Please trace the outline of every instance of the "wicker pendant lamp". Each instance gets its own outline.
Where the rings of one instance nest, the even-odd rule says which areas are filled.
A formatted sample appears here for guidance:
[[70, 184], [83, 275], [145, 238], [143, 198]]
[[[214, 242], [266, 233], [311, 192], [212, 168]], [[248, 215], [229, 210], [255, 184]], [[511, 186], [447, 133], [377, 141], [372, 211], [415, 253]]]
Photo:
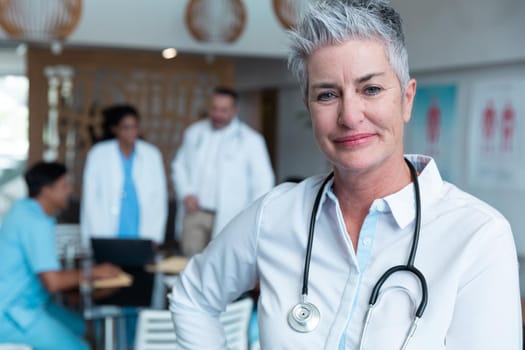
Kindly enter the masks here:
[[82, 7], [82, 0], [0, 0], [0, 25], [9, 36], [14, 39], [26, 42], [42, 42], [59, 43], [64, 41], [68, 37], [78, 24], [81, 15]]
[[304, 4], [305, 0], [273, 0], [273, 8], [276, 15], [279, 21], [284, 28], [289, 29], [295, 26], [298, 19], [299, 15], [301, 9]]
[[244, 30], [246, 19], [246, 11], [242, 0], [189, 0], [186, 10], [186, 24], [191, 34], [197, 41], [206, 42], [220, 42], [231, 43], [237, 40]]

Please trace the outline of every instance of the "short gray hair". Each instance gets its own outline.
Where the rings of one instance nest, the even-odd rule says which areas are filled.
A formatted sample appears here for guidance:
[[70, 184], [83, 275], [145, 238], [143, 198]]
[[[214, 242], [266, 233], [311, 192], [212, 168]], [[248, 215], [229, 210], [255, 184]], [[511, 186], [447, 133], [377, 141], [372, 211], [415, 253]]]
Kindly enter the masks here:
[[369, 39], [380, 39], [385, 46], [388, 59], [399, 80], [403, 91], [410, 78], [409, 74], [408, 59], [400, 15], [389, 5], [387, 0], [310, 0], [305, 7], [302, 17], [295, 29], [289, 32], [290, 44], [290, 52], [288, 60], [288, 66], [291, 71], [299, 80], [305, 97], [308, 93], [308, 76], [306, 66], [307, 59], [317, 49], [328, 46], [341, 44], [354, 38]]

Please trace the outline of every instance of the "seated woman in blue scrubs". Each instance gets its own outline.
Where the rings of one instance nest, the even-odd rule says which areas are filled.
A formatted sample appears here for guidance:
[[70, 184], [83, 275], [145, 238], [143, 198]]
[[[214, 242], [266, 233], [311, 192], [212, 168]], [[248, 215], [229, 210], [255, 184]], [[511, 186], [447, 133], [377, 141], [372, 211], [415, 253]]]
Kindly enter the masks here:
[[[0, 342], [21, 343], [27, 344], [38, 350], [84, 350], [90, 348], [83, 338], [85, 327], [84, 322], [79, 316], [52, 302], [50, 294], [75, 288], [79, 285], [81, 278], [81, 270], [61, 270], [55, 246], [54, 228], [55, 222], [54, 215], [66, 208], [71, 188], [66, 176], [66, 169], [61, 163], [49, 163], [39, 162], [26, 172], [25, 177], [30, 197], [16, 202], [4, 218], [0, 233], [0, 255], [2, 259], [0, 266]], [[92, 271], [93, 279], [117, 276], [120, 272], [119, 268], [109, 264], [102, 264], [94, 267]]]

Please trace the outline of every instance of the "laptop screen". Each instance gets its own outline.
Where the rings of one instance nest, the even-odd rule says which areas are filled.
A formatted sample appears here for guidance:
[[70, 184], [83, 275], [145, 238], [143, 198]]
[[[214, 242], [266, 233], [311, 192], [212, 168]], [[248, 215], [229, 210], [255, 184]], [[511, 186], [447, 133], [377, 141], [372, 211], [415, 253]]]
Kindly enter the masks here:
[[94, 260], [98, 263], [111, 263], [120, 267], [126, 272], [133, 276], [133, 285], [115, 290], [107, 296], [93, 300], [96, 305], [106, 305], [129, 306], [151, 307], [152, 302], [155, 274], [147, 272], [143, 267], [154, 262], [156, 251], [155, 244], [152, 240], [138, 239], [104, 238], [91, 238], [91, 243]]
[[155, 245], [152, 240], [140, 239], [103, 238], [92, 238], [91, 243], [94, 260], [98, 263], [111, 263], [118, 266], [125, 267], [141, 267], [154, 262], [155, 254]]

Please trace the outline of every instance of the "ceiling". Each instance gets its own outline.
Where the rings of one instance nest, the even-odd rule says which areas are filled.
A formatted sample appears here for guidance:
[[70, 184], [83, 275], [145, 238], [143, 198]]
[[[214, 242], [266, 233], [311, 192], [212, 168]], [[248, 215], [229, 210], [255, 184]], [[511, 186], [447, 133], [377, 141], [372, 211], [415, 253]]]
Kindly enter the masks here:
[[[78, 26], [67, 41], [67, 45], [145, 49], [150, 50], [160, 50], [167, 47], [175, 47], [179, 52], [198, 53], [239, 57], [282, 58], [286, 57], [286, 32], [275, 14], [272, 0], [243, 0], [246, 13], [245, 27], [237, 41], [230, 44], [217, 42], [209, 43], [198, 42], [191, 35], [185, 23], [185, 11], [190, 0], [84, 0], [83, 12]], [[446, 68], [499, 63], [511, 61], [525, 60], [525, 47], [522, 43], [522, 36], [525, 31], [525, 1], [521, 0], [392, 0], [393, 5], [403, 16], [411, 66], [413, 70], [432, 70]], [[231, 0], [198, 0], [205, 3], [214, 4]], [[0, 30], [0, 45], [5, 44], [7, 37]]]
[[[285, 30], [278, 20], [273, 9], [272, 0], [243, 0], [246, 16], [244, 29], [238, 39], [232, 43], [222, 43], [218, 42], [204, 43], [199, 42], [192, 37], [185, 22], [185, 13], [189, 0], [83, 0], [83, 11], [78, 25], [66, 42], [71, 45], [137, 48], [151, 50], [158, 50], [168, 47], [173, 47], [181, 52], [204, 53], [233, 56], [284, 57], [286, 53], [286, 35]], [[220, 2], [226, 2], [230, 0], [198, 0], [207, 3], [216, 4]], [[5, 33], [0, 31], [0, 39], [7, 39]]]

